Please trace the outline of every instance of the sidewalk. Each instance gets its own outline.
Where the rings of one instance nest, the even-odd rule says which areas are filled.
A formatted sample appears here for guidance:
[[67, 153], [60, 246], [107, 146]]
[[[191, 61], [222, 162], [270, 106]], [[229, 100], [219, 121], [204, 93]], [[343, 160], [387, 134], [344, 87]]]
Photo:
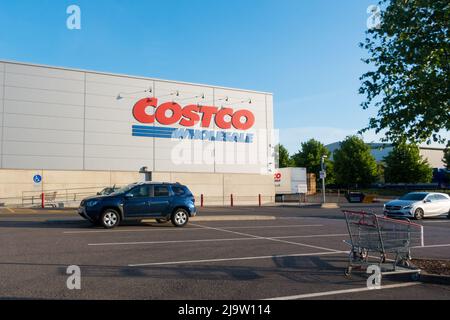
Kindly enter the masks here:
[[[378, 203], [337, 203], [337, 205], [341, 208], [352, 208], [371, 207], [383, 207], [384, 203], [385, 202], [380, 202]], [[275, 203], [277, 204], [270, 205], [266, 205], [264, 206], [281, 207], [301, 207], [299, 208], [306, 207], [321, 207], [323, 203]]]
[[[47, 208], [43, 209], [39, 208], [18, 208], [0, 207], [0, 215], [27, 214], [37, 214], [35, 215], [44, 214], [77, 214], [77, 208]], [[261, 207], [274, 207], [311, 208], [321, 208], [322, 204], [320, 203], [278, 203], [266, 204]], [[339, 208], [379, 208], [383, 207], [383, 203], [338, 203]], [[208, 206], [204, 208], [235, 209], [255, 208], [259, 207], [255, 205], [256, 206], [236, 206], [232, 207], [226, 206]]]

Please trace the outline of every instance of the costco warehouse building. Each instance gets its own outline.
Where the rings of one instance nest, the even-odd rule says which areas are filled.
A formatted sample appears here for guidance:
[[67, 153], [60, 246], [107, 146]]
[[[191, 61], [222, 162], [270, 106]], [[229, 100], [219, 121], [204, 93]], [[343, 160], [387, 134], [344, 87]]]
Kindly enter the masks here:
[[[273, 96], [266, 93], [129, 76], [11, 62], [0, 61], [0, 203], [10, 204], [26, 202], [43, 191], [47, 193], [57, 191], [62, 200], [73, 200], [74, 194], [95, 191], [105, 186], [129, 184], [140, 180], [139, 168], [147, 167], [155, 181], [178, 182], [188, 185], [196, 196], [204, 195], [205, 206], [229, 204], [232, 193], [236, 204], [256, 204], [260, 194], [263, 202], [274, 202], [274, 175]], [[42, 182], [32, 180], [35, 176], [42, 176]]]

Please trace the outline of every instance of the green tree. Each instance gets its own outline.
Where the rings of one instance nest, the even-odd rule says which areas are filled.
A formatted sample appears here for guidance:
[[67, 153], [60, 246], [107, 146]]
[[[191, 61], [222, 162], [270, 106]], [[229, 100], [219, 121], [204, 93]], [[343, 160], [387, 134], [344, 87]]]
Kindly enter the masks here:
[[290, 167], [294, 166], [294, 162], [290, 156], [288, 150], [281, 144], [280, 144], [276, 146], [276, 150], [278, 150], [276, 160], [279, 165], [279, 168], [283, 168]]
[[334, 151], [334, 167], [337, 184], [349, 186], [367, 186], [376, 181], [378, 176], [378, 166], [376, 161], [372, 154], [369, 146], [365, 144], [363, 140], [356, 136], [348, 136], [341, 144], [340, 148]]
[[385, 166], [385, 181], [388, 183], [428, 183], [432, 181], [433, 171], [427, 161], [423, 159], [420, 154], [420, 150], [417, 145], [409, 144], [402, 142], [394, 147], [387, 157], [384, 158]]
[[362, 85], [359, 92], [367, 97], [361, 106], [365, 109], [375, 107], [378, 111], [378, 115], [370, 119], [368, 127], [364, 128], [361, 132], [373, 129], [377, 132], [386, 132], [384, 141], [400, 142], [405, 139], [414, 143], [437, 141], [443, 143], [447, 140], [438, 132], [450, 130], [450, 40], [450, 4], [449, 0], [381, 0], [379, 4], [381, 8], [381, 27], [367, 30], [365, 42], [359, 45], [367, 51], [370, 58], [363, 60], [374, 69], [361, 76]]
[[308, 141], [301, 144], [301, 149], [295, 154], [292, 157], [296, 167], [302, 167], [306, 168], [308, 173], [314, 173], [318, 179], [320, 178], [321, 164], [321, 157], [324, 155], [328, 156], [325, 160], [326, 169], [327, 173], [327, 183], [334, 183], [333, 172], [333, 164], [330, 158], [331, 154], [329, 150], [320, 142], [314, 139]]
[[443, 161], [446, 165], [446, 168], [450, 170], [450, 147], [447, 147], [444, 152], [444, 156]]

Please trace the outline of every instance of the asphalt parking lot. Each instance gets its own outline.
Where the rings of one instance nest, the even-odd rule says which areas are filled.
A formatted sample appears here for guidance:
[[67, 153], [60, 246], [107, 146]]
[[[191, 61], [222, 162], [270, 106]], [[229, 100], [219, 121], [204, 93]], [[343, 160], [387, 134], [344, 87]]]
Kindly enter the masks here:
[[[243, 208], [207, 208], [200, 210], [200, 216], [255, 215], [276, 217], [272, 220], [248, 221], [192, 221], [188, 227], [181, 229], [174, 228], [171, 224], [127, 224], [113, 230], [95, 228], [72, 212], [54, 211], [41, 211], [37, 213], [4, 210], [0, 212], [0, 299], [199, 299], [387, 299], [450, 299], [450, 286], [413, 282], [407, 277], [384, 277], [381, 290], [368, 290], [366, 284], [367, 275], [355, 274], [350, 280], [344, 276], [349, 248], [342, 241], [348, 238], [344, 215], [337, 209], [285, 207]], [[414, 258], [450, 258], [450, 220], [445, 218], [423, 220], [426, 247], [412, 249]], [[81, 269], [81, 290], [68, 290], [66, 268], [77, 264]], [[380, 213], [382, 207], [373, 206], [369, 208], [357, 207], [352, 209], [364, 209]]]

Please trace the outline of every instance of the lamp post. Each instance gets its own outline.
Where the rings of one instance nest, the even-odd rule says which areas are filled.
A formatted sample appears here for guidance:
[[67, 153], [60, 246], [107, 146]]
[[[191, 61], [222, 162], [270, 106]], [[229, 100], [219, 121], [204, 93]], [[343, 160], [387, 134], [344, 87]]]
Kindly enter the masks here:
[[323, 204], [327, 203], [326, 202], [325, 187], [325, 185], [326, 170], [325, 165], [325, 159], [328, 157], [325, 155], [324, 154], [321, 158], [321, 174], [322, 186]]

